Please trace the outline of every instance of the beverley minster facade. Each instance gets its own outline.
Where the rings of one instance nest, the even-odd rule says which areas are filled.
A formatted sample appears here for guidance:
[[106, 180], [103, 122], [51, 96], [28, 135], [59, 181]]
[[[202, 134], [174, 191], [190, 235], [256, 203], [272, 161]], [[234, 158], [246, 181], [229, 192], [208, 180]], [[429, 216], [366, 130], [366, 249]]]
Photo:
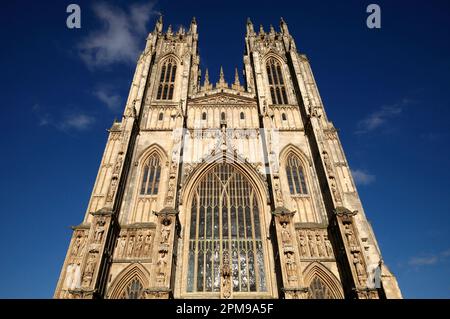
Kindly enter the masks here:
[[327, 117], [307, 57], [299, 52], [285, 22], [281, 19], [279, 30], [255, 30], [251, 21], [247, 20], [242, 85], [237, 68], [232, 85], [227, 83], [222, 69], [217, 83], [210, 83], [208, 70], [201, 71], [199, 64], [197, 22], [193, 19], [188, 29], [164, 30], [161, 17], [148, 37], [145, 49], [139, 58], [122, 118], [112, 125], [88, 207], [82, 223], [75, 227], [55, 292], [54, 298], [268, 298], [304, 299], [311, 298], [355, 298], [359, 299], [402, 298], [395, 278], [383, 263], [379, 248], [362, 206], [336, 130]]

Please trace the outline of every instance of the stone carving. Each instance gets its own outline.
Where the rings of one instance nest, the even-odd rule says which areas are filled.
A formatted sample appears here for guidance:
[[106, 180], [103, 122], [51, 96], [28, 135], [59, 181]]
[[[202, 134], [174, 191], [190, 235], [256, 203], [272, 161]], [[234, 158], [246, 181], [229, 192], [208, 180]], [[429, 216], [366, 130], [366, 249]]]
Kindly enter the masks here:
[[160, 243], [167, 243], [170, 235], [170, 220], [168, 224], [168, 222], [163, 221], [163, 223], [161, 229], [161, 236]]
[[359, 254], [359, 252], [354, 252], [353, 255], [353, 262], [356, 272], [360, 285], [365, 286], [366, 280], [368, 278], [366, 278], [364, 266], [362, 264]]
[[97, 261], [97, 252], [91, 252], [89, 256], [86, 265], [82, 281], [82, 286], [86, 288], [91, 286], [93, 275]]
[[80, 264], [78, 263], [76, 264], [69, 264], [66, 269], [66, 277], [64, 285], [64, 288], [73, 290], [74, 289], [79, 288], [81, 284], [81, 279]]
[[297, 265], [295, 259], [294, 253], [292, 250], [288, 250], [285, 252], [286, 260], [286, 267], [288, 279], [290, 281], [296, 281], [297, 279]]
[[166, 256], [166, 251], [162, 250], [161, 250], [159, 254], [159, 258], [157, 264], [157, 282], [161, 284], [164, 284], [166, 275], [166, 269], [167, 265]]
[[326, 171], [329, 177], [332, 176], [333, 176], [333, 171], [332, 166], [328, 153], [325, 151], [322, 152], [323, 156], [323, 159]]
[[120, 171], [122, 165], [123, 159], [123, 154], [119, 153], [118, 157], [117, 158], [116, 162], [114, 166], [113, 173], [114, 175], [118, 175]]
[[298, 230], [298, 241], [300, 256], [306, 258], [334, 258], [333, 251], [331, 244], [326, 233], [328, 231], [325, 229], [306, 230], [302, 229], [303, 230]]
[[289, 244], [291, 241], [291, 235], [288, 229], [287, 228], [288, 223], [285, 221], [284, 220], [281, 224], [282, 227], [281, 232], [281, 236], [283, 244]]
[[355, 247], [356, 245], [356, 243], [353, 231], [350, 224], [346, 223], [344, 226], [344, 232], [347, 239], [347, 242], [350, 247]]
[[334, 177], [330, 176], [329, 181], [330, 179], [330, 186], [333, 196], [334, 200], [338, 203], [342, 202], [342, 200], [339, 192], [337, 188], [336, 182]]
[[223, 253], [223, 257], [221, 273], [222, 281], [222, 294], [225, 299], [227, 299], [231, 297], [232, 288], [231, 285], [231, 270], [228, 251], [226, 249]]
[[275, 197], [277, 205], [280, 206], [282, 206], [283, 202], [283, 197], [281, 191], [280, 185], [278, 179], [275, 179], [274, 182]]
[[140, 228], [130, 228], [128, 229], [122, 229], [122, 230], [117, 240], [115, 255], [115, 258], [120, 259], [134, 258], [151, 259], [151, 248], [153, 245], [153, 230], [144, 229]]
[[94, 238], [95, 243], [101, 243], [104, 235], [105, 229], [105, 224], [106, 222], [104, 217], [102, 217], [97, 220], [97, 221]]
[[77, 231], [75, 236], [76, 236], [75, 240], [74, 241], [71, 253], [72, 258], [73, 257], [78, 257], [83, 255], [84, 249], [86, 245], [87, 238], [87, 234], [85, 234], [85, 231]]
[[110, 189], [107, 196], [106, 201], [108, 202], [112, 202], [113, 199], [117, 188], [118, 180], [117, 176], [113, 176], [111, 182]]

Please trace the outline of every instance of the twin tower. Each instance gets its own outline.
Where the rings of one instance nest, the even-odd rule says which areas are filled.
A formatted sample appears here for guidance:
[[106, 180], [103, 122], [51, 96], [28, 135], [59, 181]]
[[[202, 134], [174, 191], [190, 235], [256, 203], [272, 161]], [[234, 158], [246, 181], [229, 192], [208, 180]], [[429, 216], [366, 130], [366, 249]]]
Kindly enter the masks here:
[[188, 30], [181, 28], [175, 33], [170, 26], [165, 31], [160, 17], [138, 60], [122, 119], [112, 125], [83, 223], [75, 225], [54, 298], [284, 298], [291, 299], [322, 298], [402, 298], [395, 278], [383, 263], [379, 248], [362, 206], [335, 127], [328, 119], [307, 57], [299, 52], [285, 22], [281, 19], [279, 32], [272, 27], [266, 32], [261, 26], [258, 33], [249, 19], [246, 25], [243, 77], [246, 83], [241, 84], [237, 73], [233, 84], [226, 83], [222, 70], [218, 83], [210, 83], [207, 70], [202, 78], [199, 64], [197, 22], [193, 19]]

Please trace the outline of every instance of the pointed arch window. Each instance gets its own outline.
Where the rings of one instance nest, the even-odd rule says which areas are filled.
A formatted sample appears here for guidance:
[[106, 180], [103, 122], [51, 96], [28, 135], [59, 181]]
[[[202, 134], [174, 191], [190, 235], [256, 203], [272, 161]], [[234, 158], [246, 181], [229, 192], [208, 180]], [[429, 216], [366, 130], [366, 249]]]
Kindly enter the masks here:
[[158, 87], [157, 96], [157, 100], [172, 100], [173, 96], [175, 80], [177, 66], [175, 62], [172, 58], [168, 58], [161, 68], [160, 83]]
[[308, 299], [334, 299], [334, 297], [327, 285], [319, 278], [315, 277], [311, 282], [310, 286], [308, 288]]
[[130, 282], [125, 288], [120, 296], [120, 299], [143, 299], [143, 287], [139, 279], [137, 278], [133, 278]]
[[287, 96], [280, 63], [275, 58], [270, 58], [267, 62], [266, 67], [269, 85], [272, 102], [272, 104], [277, 104], [279, 105], [284, 104], [288, 104], [288, 100]]
[[302, 163], [298, 157], [294, 155], [290, 155], [287, 159], [286, 168], [286, 173], [289, 186], [290, 192], [293, 195], [308, 194]]
[[145, 163], [143, 169], [143, 174], [141, 184], [140, 195], [156, 195], [158, 192], [160, 177], [161, 172], [161, 168], [159, 156], [153, 153]]
[[213, 167], [203, 176], [194, 192], [191, 207], [190, 226], [189, 231], [187, 285], [187, 292], [219, 292], [221, 288], [221, 268], [225, 259], [229, 259], [232, 291], [237, 292], [260, 292], [267, 291], [265, 266], [264, 261], [263, 237], [261, 233], [260, 209], [255, 191], [246, 177], [232, 165], [224, 163]]

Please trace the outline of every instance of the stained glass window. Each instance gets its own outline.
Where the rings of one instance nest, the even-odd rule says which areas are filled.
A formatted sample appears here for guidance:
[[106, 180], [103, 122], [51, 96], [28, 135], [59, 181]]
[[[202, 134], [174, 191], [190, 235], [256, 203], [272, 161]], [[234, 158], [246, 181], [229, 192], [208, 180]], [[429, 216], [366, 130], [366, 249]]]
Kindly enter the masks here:
[[316, 277], [311, 281], [310, 287], [309, 285], [308, 290], [308, 299], [332, 299], [334, 298], [332, 294], [327, 286], [320, 278]]
[[286, 173], [291, 194], [295, 195], [300, 194], [306, 194], [308, 193], [305, 180], [303, 169], [301, 162], [298, 157], [294, 155], [290, 155], [287, 160], [286, 169]]
[[159, 157], [154, 153], [145, 163], [143, 169], [143, 174], [141, 183], [141, 187], [140, 194], [143, 195], [156, 195], [158, 192], [159, 183], [160, 179], [161, 169]]
[[232, 290], [236, 292], [261, 292], [267, 290], [266, 283], [263, 242], [261, 234], [260, 215], [260, 209], [255, 191], [247, 179], [232, 165], [224, 163], [213, 166], [199, 182], [192, 198], [190, 223], [187, 286], [187, 292], [220, 292], [220, 266], [225, 252], [230, 258]]
[[138, 278], [133, 278], [121, 294], [120, 299], [142, 299], [143, 297], [143, 287], [141, 283]]

